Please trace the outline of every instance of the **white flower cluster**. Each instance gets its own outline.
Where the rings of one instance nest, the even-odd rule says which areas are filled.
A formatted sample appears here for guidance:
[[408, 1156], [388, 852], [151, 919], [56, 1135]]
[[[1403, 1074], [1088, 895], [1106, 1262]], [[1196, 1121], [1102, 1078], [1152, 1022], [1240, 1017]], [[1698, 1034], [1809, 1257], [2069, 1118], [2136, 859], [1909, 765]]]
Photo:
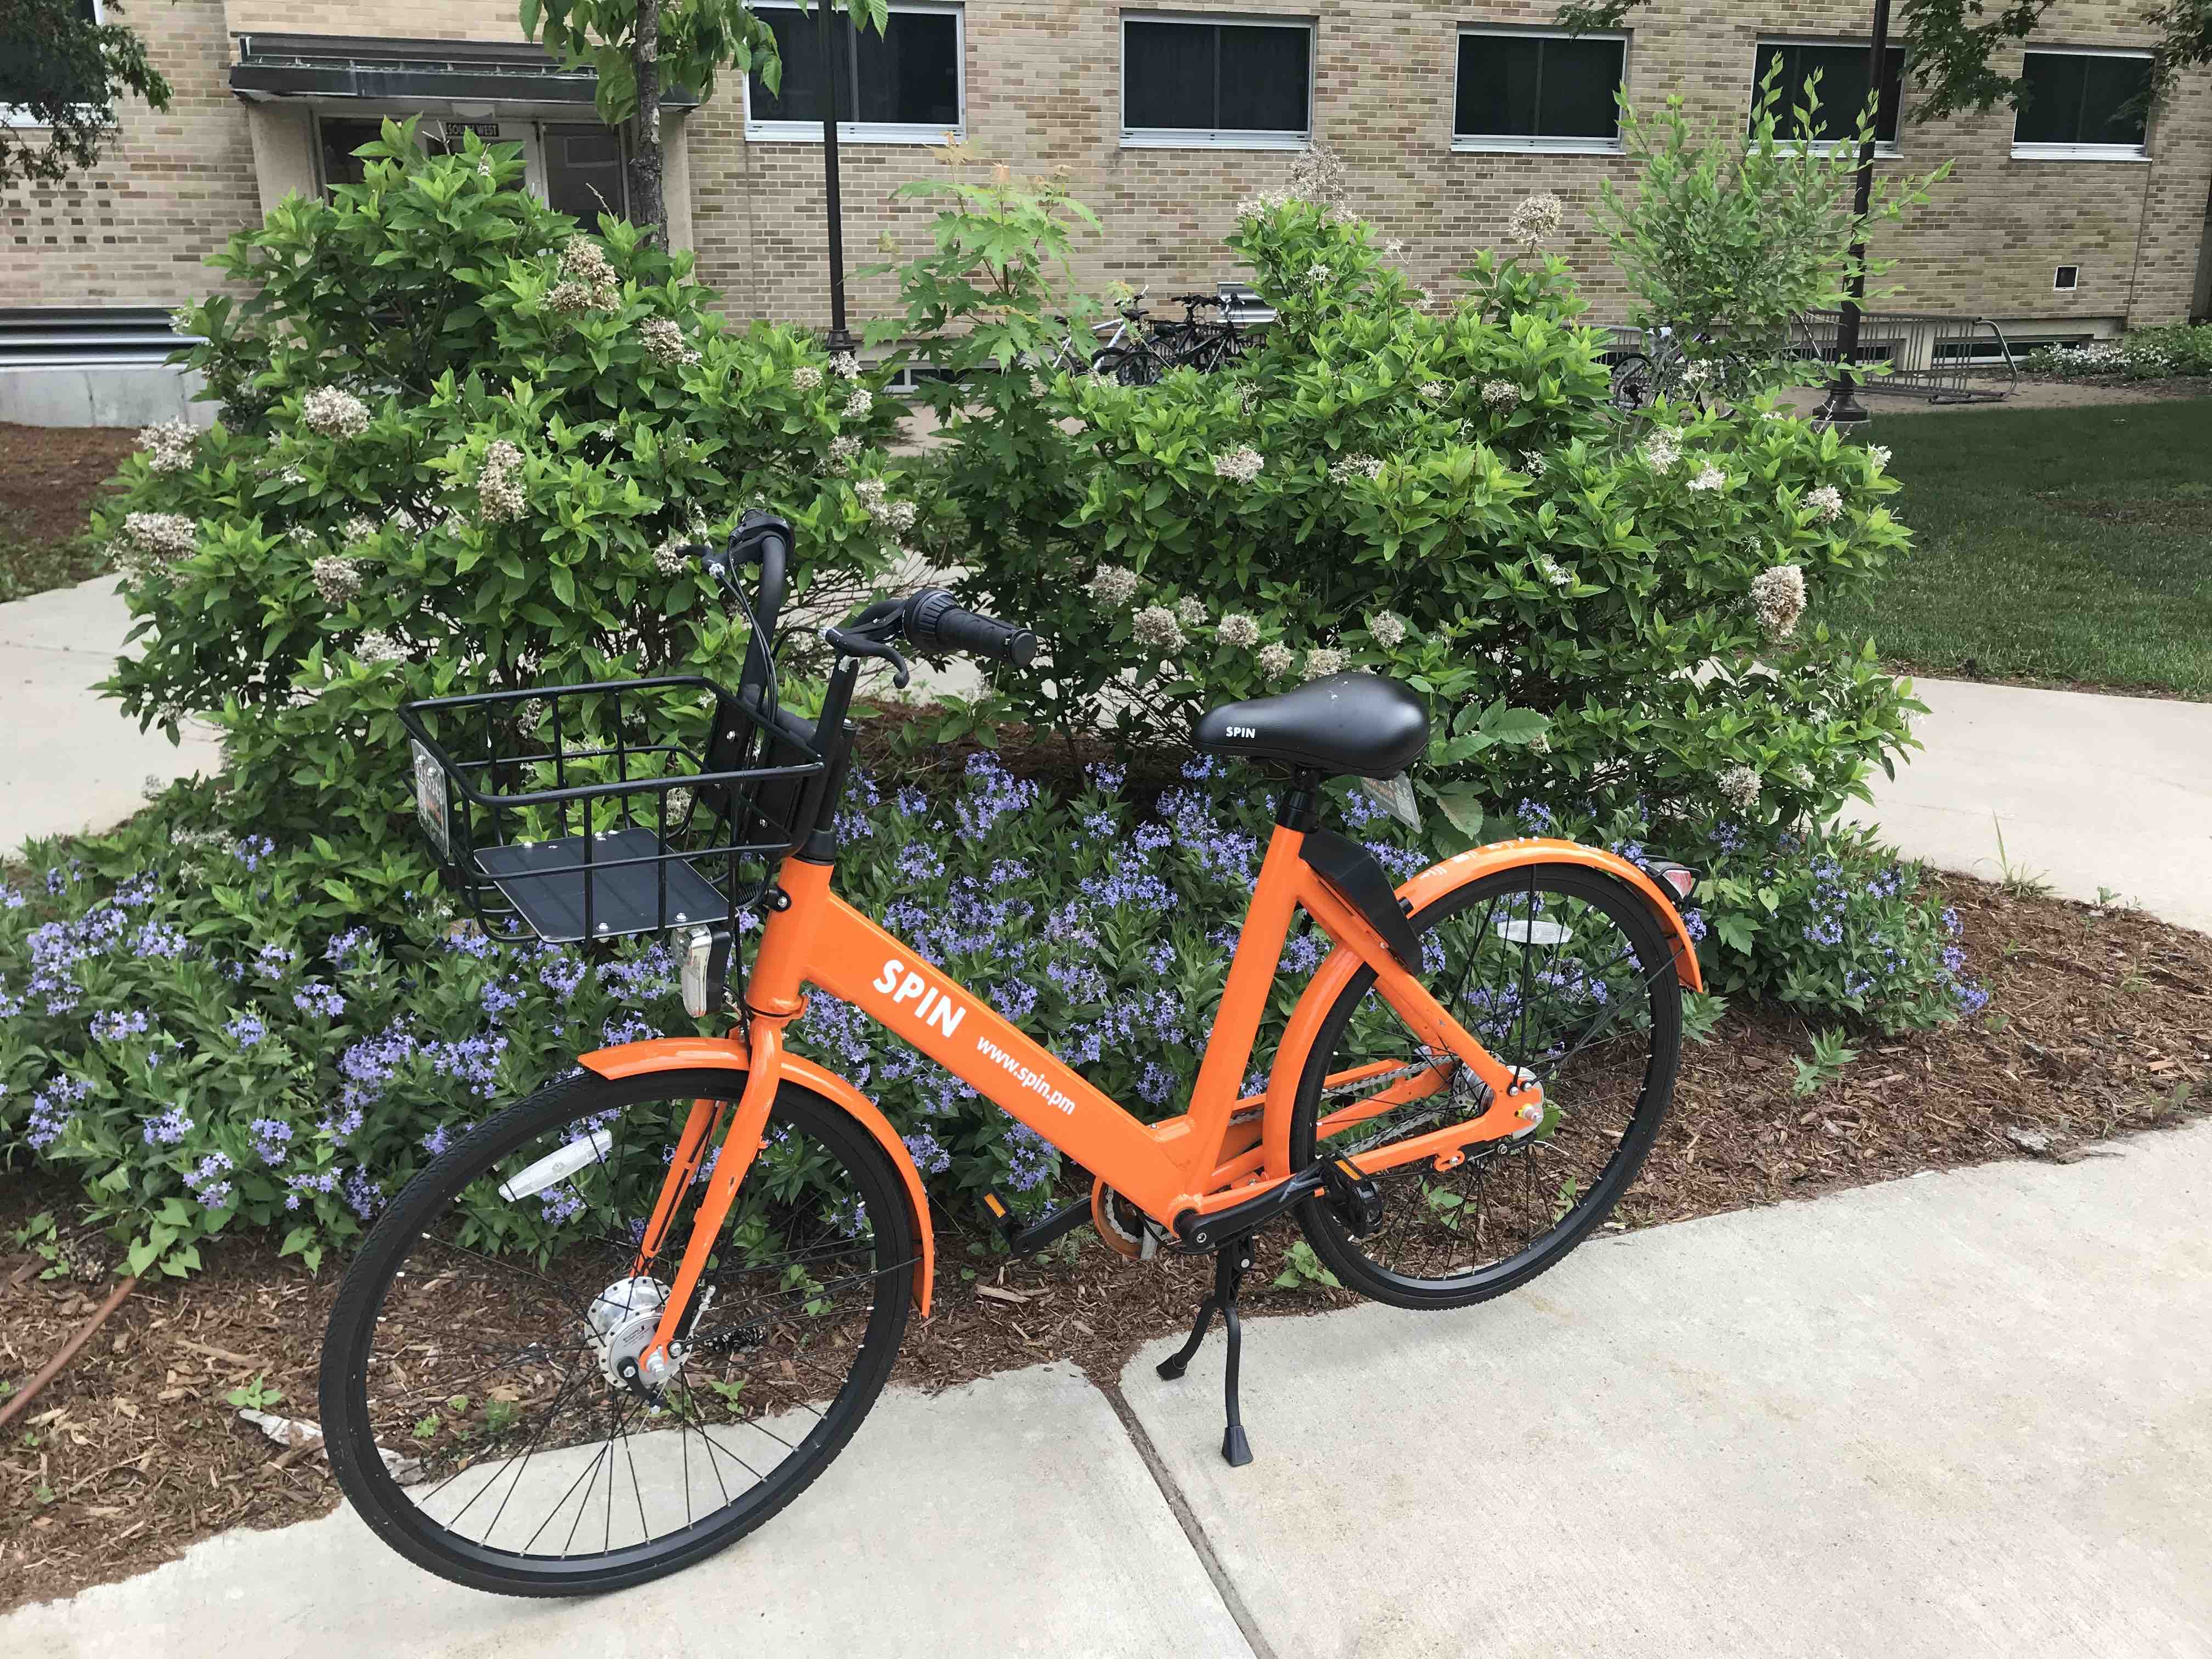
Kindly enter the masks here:
[[1127, 606], [1133, 598], [1139, 587], [1139, 579], [1133, 571], [1121, 566], [1101, 565], [1085, 589], [1101, 605], [1117, 610]]
[[150, 470], [159, 474], [188, 471], [196, 458], [198, 437], [198, 430], [187, 421], [180, 418], [148, 426], [139, 432], [136, 447], [146, 454]]
[[518, 475], [524, 461], [522, 452], [511, 441], [498, 439], [488, 445], [477, 485], [480, 520], [489, 523], [508, 521], [520, 517], [526, 507], [524, 490]]
[[1518, 459], [1517, 469], [1532, 478], [1539, 478], [1544, 476], [1547, 469], [1547, 463], [1540, 453], [1532, 450], [1522, 453]]
[[611, 310], [621, 304], [620, 283], [600, 246], [580, 234], [571, 238], [563, 247], [559, 264], [563, 277], [547, 294], [544, 303], [548, 308], [568, 315], [591, 310]]
[[359, 437], [372, 418], [368, 406], [357, 397], [336, 387], [323, 386], [308, 392], [303, 400], [301, 419], [310, 429], [324, 436], [341, 441]]
[[1875, 471], [1879, 471], [1887, 468], [1892, 457], [1892, 450], [1887, 447], [1876, 445], [1867, 446], [1866, 452]]
[[863, 478], [854, 485], [854, 492], [871, 518], [895, 535], [901, 535], [911, 529], [918, 516], [918, 507], [911, 501], [894, 501], [888, 498], [886, 481], [879, 477]]
[[1270, 679], [1279, 679], [1287, 673], [1294, 663], [1294, 653], [1278, 640], [1269, 642], [1257, 653], [1257, 665], [1264, 676]]
[[315, 559], [310, 567], [313, 584], [323, 599], [331, 605], [342, 605], [359, 593], [362, 584], [359, 561], [339, 555], [326, 555]]
[[360, 544], [374, 540], [380, 532], [380, 526], [365, 517], [356, 515], [347, 520], [340, 528], [337, 538], [341, 549], [349, 549]]
[[1813, 509], [1822, 523], [1832, 523], [1843, 515], [1844, 504], [1838, 490], [1833, 485], [1822, 485], [1808, 492], [1805, 498], [1806, 505]]
[[1175, 607], [1175, 613], [1179, 624], [1186, 629], [1194, 629], [1202, 624], [1206, 614], [1204, 603], [1194, 596], [1186, 596], [1178, 600]]
[[665, 540], [653, 550], [653, 560], [656, 570], [661, 574], [672, 577], [682, 574], [690, 568], [690, 561], [682, 550], [688, 544], [683, 536], [672, 536]]
[[1563, 588], [1571, 584], [1574, 579], [1571, 572], [1563, 567], [1549, 553], [1537, 553], [1532, 559], [1532, 567], [1538, 577], [1554, 588]]
[[1264, 466], [1264, 459], [1259, 452], [1247, 445], [1213, 457], [1211, 465], [1216, 476], [1240, 483], [1249, 483], [1256, 478]]
[[1382, 461], [1370, 455], [1352, 454], [1345, 456], [1330, 465], [1328, 474], [1334, 482], [1346, 483], [1355, 476], [1372, 481], [1377, 477], [1383, 466]]
[[1132, 636], [1135, 643], [1169, 652], [1181, 649], [1186, 642], [1186, 637], [1174, 611], [1162, 605], [1152, 605], [1138, 611], [1132, 620]]
[[1315, 647], [1308, 651], [1305, 669], [1305, 678], [1310, 680], [1340, 673], [1345, 666], [1345, 656], [1342, 651], [1331, 647]]
[[1688, 483], [1688, 489], [1694, 492], [1716, 492], [1726, 488], [1727, 476], [1717, 465], [1709, 462], [1699, 470]]
[[1431, 401], [1442, 401], [1449, 395], [1450, 388], [1444, 381], [1434, 380], [1423, 383], [1419, 389], [1420, 397]]
[[1486, 407], [1504, 411], [1517, 407], [1522, 398], [1522, 389], [1516, 382], [1502, 379], [1494, 379], [1485, 383], [1481, 389], [1481, 399]]
[[1307, 275], [1308, 283], [1316, 286], [1323, 285], [1329, 282], [1333, 274], [1331, 267], [1328, 264], [1316, 262], [1310, 266]]
[[124, 537], [141, 562], [173, 562], [191, 556], [196, 549], [199, 530], [196, 520], [185, 514], [137, 512], [126, 515], [122, 526]]
[[791, 377], [793, 386], [798, 391], [810, 392], [820, 388], [823, 381], [823, 375], [820, 366], [811, 363], [800, 363], [793, 368]]
[[1790, 564], [1779, 564], [1762, 571], [1751, 583], [1750, 594], [1762, 631], [1770, 641], [1778, 641], [1790, 637], [1807, 605], [1807, 588], [1802, 568]]
[[639, 325], [639, 332], [648, 354], [664, 364], [678, 367], [697, 363], [701, 359], [701, 353], [688, 343], [680, 325], [671, 318], [656, 317], [645, 319]]
[[1671, 428], [1662, 428], [1653, 433], [1642, 447], [1643, 457], [1654, 471], [1663, 474], [1670, 471], [1680, 460], [1681, 453], [1678, 436]]
[[873, 394], [865, 387], [855, 386], [842, 409], [844, 418], [855, 420], [866, 418], [872, 410]]
[[1684, 365], [1680, 372], [1680, 380], [1685, 386], [1694, 390], [1706, 387], [1715, 380], [1717, 371], [1716, 365], [1707, 360], [1691, 361]]
[[850, 380], [857, 379], [861, 372], [856, 354], [849, 351], [842, 351], [833, 355], [830, 360], [830, 369], [841, 379]]
[[861, 445], [859, 438], [848, 434], [841, 434], [831, 441], [828, 447], [828, 457], [833, 470], [842, 471], [860, 453]]
[[1236, 648], [1249, 649], [1257, 643], [1259, 637], [1258, 625], [1255, 618], [1246, 613], [1232, 612], [1224, 615], [1218, 627], [1217, 635], [1222, 642]]
[[356, 647], [353, 653], [358, 660], [367, 665], [403, 660], [406, 654], [404, 648], [388, 634], [381, 631], [371, 631], [364, 634]]
[[1547, 241], [1558, 233], [1564, 221], [1565, 205], [1556, 194], [1543, 192], [1530, 195], [1517, 204], [1508, 222], [1506, 232], [1509, 240], [1532, 249]]
[[1717, 781], [1718, 789], [1723, 797], [1740, 811], [1748, 811], [1757, 803], [1761, 791], [1761, 781], [1758, 774], [1749, 767], [1738, 765], [1728, 769], [1720, 774]]
[[1392, 611], [1384, 611], [1369, 616], [1366, 620], [1370, 634], [1377, 644], [1387, 649], [1393, 649], [1401, 643], [1407, 636], [1408, 626], [1405, 619]]

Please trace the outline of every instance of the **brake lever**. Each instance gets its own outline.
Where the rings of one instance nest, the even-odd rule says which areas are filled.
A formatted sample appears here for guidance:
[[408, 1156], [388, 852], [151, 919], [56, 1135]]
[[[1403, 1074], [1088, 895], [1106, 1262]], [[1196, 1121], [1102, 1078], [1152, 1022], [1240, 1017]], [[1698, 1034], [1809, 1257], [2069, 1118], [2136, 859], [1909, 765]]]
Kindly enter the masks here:
[[824, 628], [823, 637], [839, 654], [885, 660], [894, 665], [894, 687], [905, 690], [910, 683], [910, 667], [906, 659], [888, 642], [872, 639], [831, 626]]

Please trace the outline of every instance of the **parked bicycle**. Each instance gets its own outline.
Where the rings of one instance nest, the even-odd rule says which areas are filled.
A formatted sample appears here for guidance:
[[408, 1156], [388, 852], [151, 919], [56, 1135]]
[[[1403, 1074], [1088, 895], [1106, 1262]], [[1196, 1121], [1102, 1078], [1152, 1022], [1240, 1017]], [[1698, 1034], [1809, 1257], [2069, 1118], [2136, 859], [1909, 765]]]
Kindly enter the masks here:
[[[1428, 714], [1407, 686], [1354, 672], [1203, 714], [1192, 742], [1277, 777], [1275, 822], [1190, 1097], [1178, 1115], [1148, 1123], [836, 893], [839, 817], [853, 747], [848, 718], [860, 665], [957, 652], [1025, 668], [1036, 651], [1029, 630], [960, 610], [941, 589], [876, 601], [824, 635], [836, 661], [816, 720], [781, 707], [769, 646], [785, 595], [789, 526], [755, 511], [721, 550], [692, 550], [752, 626], [738, 688], [678, 677], [437, 698], [407, 705], [420, 819], [456, 890], [491, 931], [578, 945], [649, 933], [669, 938], [695, 1018], [722, 1009], [732, 957], [740, 957], [730, 1034], [625, 1042], [580, 1055], [577, 1071], [483, 1121], [415, 1177], [373, 1225], [332, 1308], [322, 1361], [321, 1410], [333, 1470], [378, 1536], [430, 1571], [489, 1591], [555, 1595], [610, 1589], [665, 1575], [730, 1544], [791, 1503], [846, 1445], [885, 1382], [911, 1313], [929, 1314], [936, 1251], [923, 1182], [894, 1127], [855, 1085], [786, 1047], [811, 991], [842, 999], [967, 1082], [1093, 1176], [1090, 1191], [1024, 1224], [988, 1200], [1016, 1255], [1036, 1251], [1088, 1220], [1124, 1254], [1212, 1255], [1215, 1275], [1187, 1343], [1158, 1369], [1180, 1376], [1218, 1313], [1226, 1328], [1224, 1458], [1251, 1459], [1238, 1406], [1239, 1292], [1261, 1228], [1294, 1217], [1321, 1261], [1353, 1291], [1406, 1309], [1459, 1308], [1508, 1291], [1556, 1263], [1601, 1223], [1633, 1177], [1668, 1110], [1679, 1054], [1682, 990], [1701, 981], [1680, 915], [1692, 872], [1557, 840], [1518, 840], [1459, 854], [1395, 889], [1368, 850], [1323, 824], [1328, 779], [1370, 778], [1395, 811], [1416, 819], [1403, 775], [1428, 746]], [[1289, 931], [1301, 913], [1335, 945], [1298, 996], [1264, 1084], [1243, 1086]]]
[[[1170, 296], [1171, 302], [1183, 306], [1183, 319], [1154, 323], [1148, 334], [1139, 328], [1111, 344], [1093, 361], [1093, 371], [1129, 386], [1150, 386], [1176, 368], [1191, 367], [1204, 374], [1217, 371], [1243, 356], [1255, 337], [1237, 320], [1234, 308], [1218, 295], [1192, 294]], [[1200, 317], [1200, 313], [1209, 308], [1220, 313], [1216, 318]]]

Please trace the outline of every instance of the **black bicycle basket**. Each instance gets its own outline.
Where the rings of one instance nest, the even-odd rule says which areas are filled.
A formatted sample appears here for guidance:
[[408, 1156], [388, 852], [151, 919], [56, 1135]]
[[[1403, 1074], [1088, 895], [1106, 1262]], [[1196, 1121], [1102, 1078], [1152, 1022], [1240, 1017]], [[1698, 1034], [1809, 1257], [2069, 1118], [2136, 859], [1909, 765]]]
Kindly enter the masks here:
[[455, 890], [488, 933], [527, 930], [556, 945], [725, 922], [760, 902], [781, 860], [803, 839], [818, 807], [826, 772], [811, 725], [692, 675], [450, 696], [404, 704], [399, 714], [410, 738], [418, 820]]

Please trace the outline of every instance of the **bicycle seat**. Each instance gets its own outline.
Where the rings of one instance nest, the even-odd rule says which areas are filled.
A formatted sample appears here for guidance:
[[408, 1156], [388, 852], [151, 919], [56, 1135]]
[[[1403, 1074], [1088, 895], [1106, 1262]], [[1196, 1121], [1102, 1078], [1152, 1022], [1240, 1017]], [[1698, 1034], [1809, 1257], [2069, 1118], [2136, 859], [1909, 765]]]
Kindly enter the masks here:
[[1398, 682], [1370, 673], [1353, 672], [1330, 675], [1277, 696], [1230, 703], [1207, 711], [1194, 723], [1192, 742], [1200, 750], [1315, 769], [1330, 776], [1352, 775], [1384, 778], [1403, 771], [1425, 752], [1430, 734], [1425, 706], [1412, 690]]

